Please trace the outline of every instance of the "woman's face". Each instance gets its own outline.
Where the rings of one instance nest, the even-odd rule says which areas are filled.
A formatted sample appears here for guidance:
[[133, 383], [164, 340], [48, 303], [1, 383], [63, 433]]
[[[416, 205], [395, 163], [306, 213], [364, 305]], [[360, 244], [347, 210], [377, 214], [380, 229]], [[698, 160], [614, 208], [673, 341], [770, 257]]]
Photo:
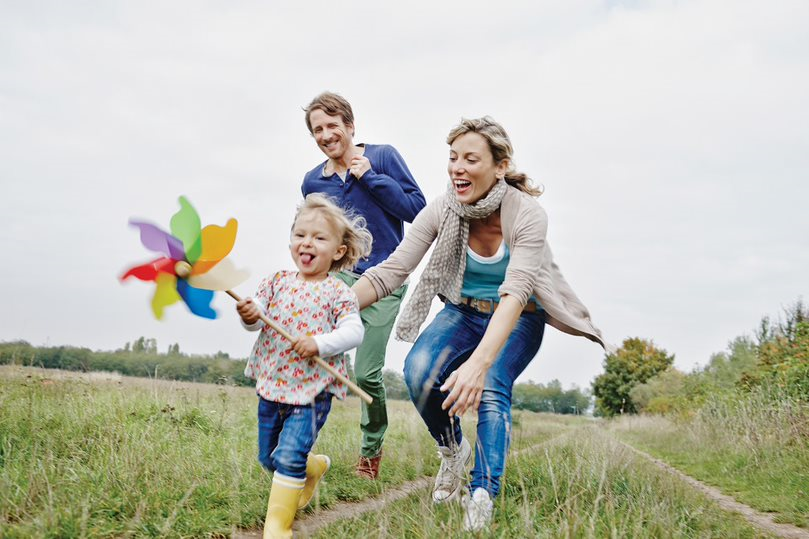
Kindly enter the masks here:
[[494, 185], [499, 177], [503, 177], [506, 171], [508, 162], [504, 160], [499, 163], [495, 163], [487, 141], [481, 134], [469, 132], [456, 137], [450, 145], [450, 154], [448, 168], [451, 183], [458, 201], [464, 204], [472, 204], [485, 197]]

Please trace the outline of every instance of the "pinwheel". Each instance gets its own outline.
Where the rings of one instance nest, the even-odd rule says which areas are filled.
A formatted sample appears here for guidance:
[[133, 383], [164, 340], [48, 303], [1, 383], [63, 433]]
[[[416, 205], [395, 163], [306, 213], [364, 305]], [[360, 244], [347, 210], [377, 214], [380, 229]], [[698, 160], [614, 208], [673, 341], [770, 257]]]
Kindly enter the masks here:
[[[129, 223], [140, 230], [140, 238], [144, 247], [163, 256], [145, 264], [130, 268], [121, 277], [121, 282], [133, 277], [144, 281], [157, 283], [151, 304], [154, 316], [161, 320], [166, 307], [182, 300], [193, 314], [210, 319], [216, 318], [216, 313], [210, 305], [215, 291], [224, 291], [238, 302], [242, 299], [230, 289], [245, 281], [249, 275], [247, 271], [237, 269], [227, 257], [234, 245], [238, 225], [236, 219], [230, 218], [225, 226], [209, 225], [203, 228], [198, 214], [186, 198], [179, 197], [180, 209], [170, 220], [170, 234], [153, 224], [143, 221], [130, 219]], [[373, 401], [370, 396], [320, 357], [314, 355], [312, 359], [369, 404]], [[264, 323], [290, 342], [294, 342], [295, 338], [262, 313], [260, 317]]]
[[145, 264], [131, 268], [121, 277], [122, 281], [132, 277], [157, 283], [151, 304], [154, 317], [162, 319], [165, 307], [183, 300], [192, 314], [211, 319], [216, 318], [216, 313], [210, 306], [215, 290], [227, 290], [243, 282], [249, 276], [246, 271], [236, 269], [226, 257], [233, 248], [237, 230], [237, 220], [231, 218], [224, 227], [209, 225], [201, 230], [199, 215], [186, 198], [181, 196], [179, 200], [181, 208], [170, 220], [171, 234], [148, 222], [131, 219], [129, 223], [140, 230], [141, 241], [144, 247], [163, 256]]

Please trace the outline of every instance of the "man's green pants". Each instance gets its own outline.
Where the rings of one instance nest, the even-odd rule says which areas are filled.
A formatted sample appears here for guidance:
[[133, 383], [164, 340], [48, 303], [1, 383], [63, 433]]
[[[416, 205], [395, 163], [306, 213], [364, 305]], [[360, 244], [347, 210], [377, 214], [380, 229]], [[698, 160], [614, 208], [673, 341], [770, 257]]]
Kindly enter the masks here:
[[[354, 371], [357, 384], [373, 398], [371, 406], [362, 401], [362, 416], [360, 425], [363, 436], [360, 456], [372, 458], [380, 453], [388, 421], [386, 407], [386, 398], [382, 372], [384, 367], [387, 344], [404, 295], [407, 289], [406, 283], [390, 295], [361, 311], [361, 317], [365, 332], [362, 344], [358, 347], [354, 361]], [[341, 272], [334, 275], [350, 286], [354, 284], [359, 278], [355, 273]]]

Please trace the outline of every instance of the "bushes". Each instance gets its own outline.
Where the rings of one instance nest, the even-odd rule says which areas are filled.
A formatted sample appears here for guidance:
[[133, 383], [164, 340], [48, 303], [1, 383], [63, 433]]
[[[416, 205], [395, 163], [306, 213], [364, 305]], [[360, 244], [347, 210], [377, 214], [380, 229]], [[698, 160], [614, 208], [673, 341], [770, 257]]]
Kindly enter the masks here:
[[739, 402], [750, 398], [759, 401], [767, 394], [772, 402], [791, 401], [809, 403], [809, 311], [800, 300], [784, 311], [785, 319], [773, 322], [765, 316], [757, 329], [756, 341], [743, 335], [728, 343], [727, 351], [714, 354], [707, 365], [687, 374], [671, 368], [630, 389], [631, 399], [639, 412], [662, 414], [681, 413], [692, 414], [709, 408], [718, 401]]
[[564, 414], [584, 414], [590, 406], [590, 395], [574, 385], [568, 390], [563, 390], [561, 382], [553, 380], [546, 385], [532, 382], [514, 384], [512, 402], [514, 409], [522, 409], [537, 412], [544, 412]]
[[768, 340], [760, 344], [758, 358], [758, 369], [743, 378], [742, 383], [748, 387], [758, 386], [767, 382], [771, 383], [783, 389], [787, 395], [809, 402], [809, 321], [803, 319], [796, 323], [793, 330], [788, 332], [782, 331], [777, 332]]
[[613, 353], [609, 353], [605, 356], [604, 365], [604, 373], [598, 376], [593, 383], [593, 393], [596, 398], [596, 414], [608, 417], [625, 413], [636, 413], [639, 409], [630, 394], [631, 390], [637, 386], [645, 383], [656, 375], [670, 368], [674, 360], [674, 355], [670, 355], [663, 349], [656, 347], [652, 341], [639, 338], [629, 338], [624, 340], [621, 347]]
[[24, 341], [0, 343], [0, 364], [15, 364], [76, 371], [102, 371], [115, 372], [129, 376], [150, 377], [195, 382], [250, 386], [255, 383], [243, 376], [244, 360], [231, 360], [220, 357], [188, 356], [175, 353], [163, 354], [142, 351], [138, 352], [123, 350], [113, 352], [103, 351], [92, 351], [86, 348], [62, 346], [58, 347], [35, 347]]

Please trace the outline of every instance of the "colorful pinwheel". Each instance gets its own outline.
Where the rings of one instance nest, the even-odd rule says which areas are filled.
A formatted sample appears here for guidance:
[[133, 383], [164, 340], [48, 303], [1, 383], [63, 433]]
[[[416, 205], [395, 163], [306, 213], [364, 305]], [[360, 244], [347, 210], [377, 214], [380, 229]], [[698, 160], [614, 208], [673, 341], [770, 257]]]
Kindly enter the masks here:
[[216, 290], [225, 291], [243, 282], [249, 276], [246, 271], [236, 269], [230, 260], [225, 258], [233, 248], [237, 230], [237, 221], [231, 218], [224, 227], [209, 225], [201, 229], [199, 215], [186, 198], [181, 196], [179, 200], [181, 208], [170, 220], [171, 234], [148, 222], [131, 219], [129, 223], [140, 230], [141, 241], [144, 247], [163, 256], [148, 263], [131, 268], [121, 276], [121, 282], [133, 276], [143, 281], [152, 281], [156, 283], [156, 288], [151, 304], [156, 319], [163, 318], [164, 308], [182, 299], [192, 313], [205, 318], [213, 319], [217, 316], [210, 303]]
[[[157, 286], [152, 301], [152, 309], [157, 320], [162, 318], [165, 307], [183, 300], [191, 312], [199, 316], [211, 319], [216, 318], [216, 312], [209, 306], [215, 291], [224, 291], [238, 302], [242, 299], [230, 289], [247, 279], [248, 273], [235, 267], [229, 259], [225, 258], [233, 248], [237, 229], [237, 221], [231, 218], [224, 227], [209, 225], [201, 229], [199, 216], [186, 198], [181, 196], [179, 200], [181, 208], [170, 220], [171, 235], [150, 223], [130, 219], [129, 223], [140, 230], [142, 244], [149, 250], [165, 255], [148, 263], [131, 268], [121, 276], [121, 282], [132, 276], [144, 281], [154, 281]], [[317, 355], [312, 359], [369, 404], [373, 399], [358, 386]], [[263, 322], [292, 343], [297, 340], [263, 313], [259, 316]]]

